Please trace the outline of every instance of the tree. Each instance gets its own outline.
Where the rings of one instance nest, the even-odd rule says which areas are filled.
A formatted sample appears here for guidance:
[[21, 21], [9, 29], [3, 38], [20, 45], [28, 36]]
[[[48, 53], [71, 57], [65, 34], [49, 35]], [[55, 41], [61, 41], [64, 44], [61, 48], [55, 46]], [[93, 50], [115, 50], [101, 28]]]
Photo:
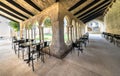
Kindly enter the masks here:
[[50, 27], [51, 26], [51, 22], [50, 18], [46, 18], [44, 22], [44, 24], [46, 27]]
[[16, 33], [17, 32], [20, 30], [20, 26], [18, 22], [10, 21], [9, 24], [13, 29]]

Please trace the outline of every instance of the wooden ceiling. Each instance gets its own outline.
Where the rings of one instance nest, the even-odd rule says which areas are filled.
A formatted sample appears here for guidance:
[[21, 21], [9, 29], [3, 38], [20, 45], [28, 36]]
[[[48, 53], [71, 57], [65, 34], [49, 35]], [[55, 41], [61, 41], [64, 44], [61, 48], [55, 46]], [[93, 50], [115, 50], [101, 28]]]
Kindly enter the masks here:
[[89, 21], [98, 17], [99, 16], [103, 15], [105, 11], [108, 7], [109, 6], [111, 5], [114, 0], [0, 0], [0, 15], [9, 19], [12, 20], [19, 22], [23, 21], [30, 18], [35, 15], [42, 11], [46, 8], [57, 2], [61, 2], [62, 5], [70, 12], [76, 17], [81, 20], [85, 23]]

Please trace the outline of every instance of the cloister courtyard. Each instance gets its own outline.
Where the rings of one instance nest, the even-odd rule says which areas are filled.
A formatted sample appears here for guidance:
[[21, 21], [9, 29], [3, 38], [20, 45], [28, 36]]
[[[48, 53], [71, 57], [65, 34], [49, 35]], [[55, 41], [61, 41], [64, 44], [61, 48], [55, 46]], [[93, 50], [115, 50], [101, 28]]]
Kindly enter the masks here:
[[120, 0], [0, 0], [0, 76], [119, 76], [120, 74], [120, 18], [120, 9], [119, 11], [120, 4]]

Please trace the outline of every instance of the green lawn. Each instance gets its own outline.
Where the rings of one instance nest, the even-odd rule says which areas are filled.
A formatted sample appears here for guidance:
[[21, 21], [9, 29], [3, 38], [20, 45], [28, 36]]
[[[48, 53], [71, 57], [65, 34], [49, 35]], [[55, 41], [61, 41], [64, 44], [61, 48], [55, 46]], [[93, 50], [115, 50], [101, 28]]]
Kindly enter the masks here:
[[[44, 40], [47, 41], [52, 40], [52, 34], [50, 34], [46, 33], [45, 35], [44, 33]], [[64, 40], [67, 41], [68, 37], [67, 38], [67, 34], [64, 35]], [[40, 35], [36, 36], [36, 40], [39, 40], [39, 36]]]

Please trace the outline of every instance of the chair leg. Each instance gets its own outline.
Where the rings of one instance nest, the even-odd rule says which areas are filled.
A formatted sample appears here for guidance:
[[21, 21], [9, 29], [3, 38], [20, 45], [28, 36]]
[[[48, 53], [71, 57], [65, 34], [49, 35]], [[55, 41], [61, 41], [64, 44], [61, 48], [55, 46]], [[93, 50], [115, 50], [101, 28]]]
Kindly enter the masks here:
[[31, 58], [32, 62], [32, 69], [34, 72], [34, 63], [33, 59], [34, 61], [33, 57], [33, 53], [32, 56], [32, 60]]
[[19, 52], [20, 50], [18, 46], [18, 59], [20, 55], [19, 56]]
[[79, 55], [79, 48], [78, 50], [78, 57]]
[[14, 43], [13, 47], [16, 55], [16, 45]]
[[45, 63], [44, 59], [44, 55], [41, 56], [41, 60], [44, 64]]
[[49, 50], [49, 56], [51, 56], [50, 51], [50, 47]]
[[22, 53], [22, 57], [24, 60], [24, 52], [25, 50], [23, 48]]

